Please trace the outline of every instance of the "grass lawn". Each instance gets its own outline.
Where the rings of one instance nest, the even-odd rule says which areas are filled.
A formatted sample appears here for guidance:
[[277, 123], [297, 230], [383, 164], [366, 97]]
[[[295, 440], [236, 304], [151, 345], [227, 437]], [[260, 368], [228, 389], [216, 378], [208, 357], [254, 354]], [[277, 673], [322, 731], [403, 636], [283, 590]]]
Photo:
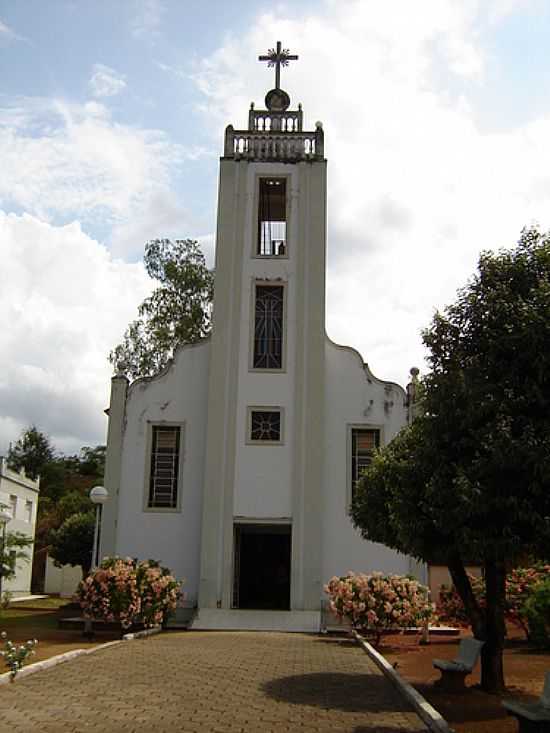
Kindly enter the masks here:
[[0, 631], [5, 631], [9, 639], [15, 643], [22, 643], [34, 638], [38, 639], [38, 644], [35, 649], [36, 653], [29, 663], [41, 661], [55, 655], [79, 648], [84, 648], [115, 639], [120, 638], [120, 633], [114, 632], [103, 632], [99, 634], [91, 641], [83, 637], [81, 630], [62, 630], [58, 628], [59, 609], [67, 603], [67, 599], [61, 599], [54, 597], [12, 604], [8, 609], [0, 612]]
[[[383, 638], [380, 651], [392, 664], [397, 665], [397, 672], [409, 682], [438, 710], [457, 733], [517, 733], [517, 721], [507, 715], [500, 701], [504, 698], [514, 698], [529, 702], [535, 701], [541, 694], [546, 670], [550, 670], [550, 651], [541, 652], [530, 648], [518, 630], [511, 626], [504, 656], [504, 665], [507, 693], [501, 697], [487, 694], [476, 687], [480, 681], [480, 668], [479, 663], [472, 674], [466, 678], [467, 690], [463, 693], [445, 693], [433, 686], [440, 674], [432, 665], [433, 658], [453, 659], [458, 651], [459, 638], [432, 636], [430, 646], [419, 646], [417, 637], [394, 635]], [[464, 636], [471, 636], [470, 632], [464, 632]]]

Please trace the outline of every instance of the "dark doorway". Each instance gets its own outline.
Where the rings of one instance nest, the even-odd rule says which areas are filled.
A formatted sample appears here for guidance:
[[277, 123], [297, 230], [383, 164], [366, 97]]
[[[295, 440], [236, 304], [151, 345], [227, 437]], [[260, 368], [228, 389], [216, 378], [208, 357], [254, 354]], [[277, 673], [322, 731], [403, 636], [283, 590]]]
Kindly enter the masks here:
[[290, 610], [291, 529], [290, 525], [253, 525], [241, 524], [235, 526], [235, 569], [233, 607], [244, 609], [259, 609]]

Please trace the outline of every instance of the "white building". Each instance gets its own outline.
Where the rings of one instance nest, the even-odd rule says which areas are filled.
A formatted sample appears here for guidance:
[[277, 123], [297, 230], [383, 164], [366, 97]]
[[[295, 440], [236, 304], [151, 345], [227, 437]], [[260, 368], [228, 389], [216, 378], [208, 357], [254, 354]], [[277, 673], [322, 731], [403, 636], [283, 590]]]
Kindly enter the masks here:
[[[11, 515], [11, 519], [6, 523], [5, 528], [6, 533], [17, 532], [24, 534], [34, 541], [40, 479], [34, 480], [25, 475], [24, 468], [19, 473], [8, 468], [7, 461], [3, 456], [0, 460], [0, 503]], [[33, 546], [30, 546], [23, 551], [28, 555], [28, 562], [21, 560], [16, 564], [16, 574], [14, 578], [2, 580], [2, 592], [8, 591], [17, 596], [29, 595], [31, 587]], [[2, 543], [2, 537], [0, 533], [0, 543]]]
[[[123, 375], [112, 378], [105, 484], [112, 495], [103, 512], [101, 553], [157, 558], [185, 582], [185, 591], [200, 609], [193, 628], [256, 628], [319, 629], [323, 584], [332, 576], [352, 570], [406, 573], [419, 570], [410, 559], [378, 544], [364, 542], [351, 523], [348, 511], [354, 485], [374, 446], [386, 444], [407, 421], [407, 393], [398, 385], [375, 378], [357, 350], [333, 343], [325, 333], [326, 169], [322, 123], [309, 132], [302, 129], [302, 109], [289, 110], [289, 96], [277, 86], [266, 95], [266, 110], [250, 109], [247, 130], [226, 129], [224, 154], [220, 162], [213, 329], [210, 339], [180, 348], [164, 373], [129, 384]], [[273, 62], [285, 59], [279, 47]]]

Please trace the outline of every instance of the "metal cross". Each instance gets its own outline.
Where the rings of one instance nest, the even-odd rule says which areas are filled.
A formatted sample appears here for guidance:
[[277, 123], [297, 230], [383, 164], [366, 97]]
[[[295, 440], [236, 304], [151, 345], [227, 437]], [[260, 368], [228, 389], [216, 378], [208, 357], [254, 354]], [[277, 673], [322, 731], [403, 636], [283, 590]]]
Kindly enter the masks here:
[[288, 49], [282, 49], [282, 45], [279, 40], [277, 43], [276, 49], [269, 49], [267, 55], [261, 55], [257, 58], [261, 61], [268, 61], [268, 67], [275, 67], [275, 88], [280, 90], [280, 66], [288, 66], [289, 61], [298, 59], [298, 55], [291, 55]]

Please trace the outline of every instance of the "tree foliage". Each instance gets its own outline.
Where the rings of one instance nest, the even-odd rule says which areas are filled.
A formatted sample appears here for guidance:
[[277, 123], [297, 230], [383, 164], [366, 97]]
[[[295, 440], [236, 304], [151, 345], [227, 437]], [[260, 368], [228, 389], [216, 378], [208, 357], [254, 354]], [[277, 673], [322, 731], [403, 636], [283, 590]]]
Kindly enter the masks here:
[[55, 454], [49, 438], [33, 425], [26, 429], [12, 448], [11, 446], [8, 453], [8, 465], [14, 470], [19, 472], [24, 467], [25, 472], [30, 478], [35, 479], [41, 474], [47, 464], [52, 462]]
[[[445, 559], [476, 635], [486, 641], [482, 654], [482, 686], [491, 691], [503, 686], [502, 653], [504, 635], [505, 586], [506, 568], [527, 552], [544, 554], [550, 544], [550, 322], [550, 236], [532, 228], [524, 231], [515, 250], [481, 254], [477, 274], [459, 293], [456, 301], [442, 313], [437, 313], [422, 338], [429, 351], [430, 372], [423, 381], [423, 414], [376, 456], [357, 493], [351, 516], [366, 538], [382, 542], [428, 562]], [[464, 568], [464, 562], [476, 557], [484, 566], [487, 604], [483, 610], [477, 602]]]
[[209, 333], [211, 321], [211, 304], [213, 296], [213, 274], [206, 266], [204, 257], [197, 242], [189, 239], [183, 240], [156, 239], [146, 243], [144, 261], [147, 273], [160, 284], [138, 308], [138, 318], [129, 325], [120, 344], [110, 353], [109, 359], [112, 364], [121, 366], [129, 378], [152, 375], [161, 371], [172, 357], [177, 346], [198, 341]]
[[82, 567], [83, 577], [87, 575], [91, 567], [95, 522], [94, 511], [84, 513], [72, 514], [63, 522], [59, 528], [50, 532], [50, 542], [49, 553], [57, 567], [67, 564]]
[[10, 531], [6, 533], [5, 541], [0, 540], [0, 578], [8, 580], [15, 577], [16, 567], [21, 561], [26, 562], [30, 560], [28, 549], [33, 545], [33, 540], [23, 533]]

